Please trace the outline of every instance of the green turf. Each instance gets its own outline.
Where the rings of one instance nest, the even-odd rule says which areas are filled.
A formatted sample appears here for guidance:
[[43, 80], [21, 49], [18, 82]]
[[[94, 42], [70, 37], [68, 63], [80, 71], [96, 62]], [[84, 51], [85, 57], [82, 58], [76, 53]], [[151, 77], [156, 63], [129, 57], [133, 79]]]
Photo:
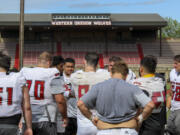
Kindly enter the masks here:
[[[168, 83], [166, 84], [167, 94], [169, 89], [170, 91], [170, 83]], [[170, 112], [169, 110], [166, 114], [168, 120], [168, 117], [170, 113]]]
[[166, 85], [166, 89], [169, 90], [170, 88], [170, 83], [167, 83]]

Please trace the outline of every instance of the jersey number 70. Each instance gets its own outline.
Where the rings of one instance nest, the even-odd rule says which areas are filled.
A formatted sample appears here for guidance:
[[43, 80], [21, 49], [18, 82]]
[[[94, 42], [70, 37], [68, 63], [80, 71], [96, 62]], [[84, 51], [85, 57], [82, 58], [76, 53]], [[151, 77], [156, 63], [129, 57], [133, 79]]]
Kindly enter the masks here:
[[[45, 81], [35, 81], [34, 90], [34, 96], [36, 100], [43, 100], [44, 98], [44, 89]], [[30, 90], [32, 84], [32, 80], [27, 80], [28, 88]]]

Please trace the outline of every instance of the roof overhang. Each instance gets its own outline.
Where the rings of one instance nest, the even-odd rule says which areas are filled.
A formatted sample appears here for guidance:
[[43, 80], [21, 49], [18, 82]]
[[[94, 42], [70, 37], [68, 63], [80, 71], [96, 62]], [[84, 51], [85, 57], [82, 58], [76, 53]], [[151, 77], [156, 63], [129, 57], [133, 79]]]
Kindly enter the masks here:
[[[107, 27], [105, 26], [112, 27], [157, 27], [157, 28], [166, 26], [168, 24], [167, 23], [160, 15], [156, 14], [25, 14], [24, 21], [25, 26], [52, 26], [60, 27], [73, 26], [73, 27], [78, 26], [76, 27], [83, 26], [100, 26]], [[19, 14], [0, 14], [0, 27], [11, 26], [19, 26]], [[55, 22], [59, 22], [57, 24], [53, 23]]]

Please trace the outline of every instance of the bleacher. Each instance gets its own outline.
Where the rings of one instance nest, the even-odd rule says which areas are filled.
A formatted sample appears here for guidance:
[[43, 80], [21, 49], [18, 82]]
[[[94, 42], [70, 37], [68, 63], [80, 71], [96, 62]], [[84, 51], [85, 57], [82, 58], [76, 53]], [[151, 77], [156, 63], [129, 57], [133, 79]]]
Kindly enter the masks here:
[[37, 59], [41, 52], [42, 53], [44, 51], [52, 52], [52, 44], [50, 43], [26, 43], [24, 46], [24, 59], [23, 57], [24, 65], [27, 66], [32, 66], [37, 64]]
[[0, 51], [2, 51], [9, 55], [11, 58], [11, 63], [14, 63], [15, 59], [16, 51], [16, 43], [12, 42], [7, 42], [3, 43], [0, 43]]
[[106, 49], [105, 44], [101, 43], [103, 42], [93, 43], [83, 43], [78, 42], [80, 43], [73, 43], [70, 45], [65, 44], [67, 43], [63, 43], [61, 44], [62, 48], [62, 55], [64, 58], [71, 57], [76, 59], [76, 63], [78, 64], [82, 64], [83, 63], [83, 59], [85, 55], [86, 52], [96, 52], [100, 54], [103, 54], [104, 62], [106, 64], [108, 64], [108, 61], [109, 57], [114, 56], [114, 55], [122, 57], [127, 63], [132, 64], [136, 64], [140, 61], [137, 49], [136, 44], [120, 44], [114, 43], [108, 44], [108, 51], [106, 55], [105, 51], [106, 53], [105, 47]]
[[[138, 66], [140, 61], [140, 57], [138, 49], [137, 44], [129, 44], [131, 43], [122, 44], [114, 42], [108, 42], [108, 46], [105, 46], [105, 43], [100, 41], [96, 42], [97, 43], [91, 41], [89, 42], [81, 41], [83, 42], [75, 41], [77, 42], [72, 42], [69, 44], [66, 42], [61, 42], [60, 47], [60, 51], [62, 52], [58, 52], [57, 45], [59, 43], [29, 43], [25, 43], [24, 48], [24, 66], [32, 66], [37, 64], [37, 59], [39, 55], [41, 52], [46, 51], [50, 52], [53, 54], [61, 54], [64, 58], [71, 57], [75, 59], [77, 65], [82, 65], [83, 63], [83, 59], [85, 55], [86, 52], [96, 52], [100, 54], [102, 54], [104, 63], [104, 65], [108, 64], [108, 58], [114, 55], [122, 57], [130, 66], [130, 67], [134, 67]], [[149, 42], [141, 42], [140, 45], [142, 47], [142, 51], [144, 56], [149, 55], [153, 55], [157, 57], [158, 61], [159, 67], [172, 67], [173, 60], [173, 56], [179, 54], [180, 50], [180, 42], [178, 41], [163, 41], [162, 44], [162, 54], [161, 58], [159, 55], [160, 51], [159, 41], [151, 43]], [[11, 56], [12, 60], [12, 66], [14, 66], [15, 60], [19, 60], [17, 58], [17, 45], [19, 45], [15, 42], [6, 42], [4, 43], [0, 43], [0, 50], [4, 50]], [[106, 51], [107, 48], [107, 53]]]
[[[114, 44], [110, 44], [108, 48], [108, 58], [112, 56], [119, 56], [125, 60], [128, 64], [138, 64], [140, 61], [138, 50], [136, 44], [118, 44], [112, 43]], [[108, 63], [108, 62], [109, 61], [105, 62]]]
[[143, 42], [141, 43], [143, 50], [144, 56], [149, 55], [153, 55], [157, 57], [158, 58], [158, 62], [159, 66], [165, 67], [164, 66], [168, 67], [172, 67], [173, 59], [174, 56], [180, 54], [180, 41], [176, 40], [175, 41], [173, 40], [169, 40], [167, 41], [163, 40], [162, 42], [161, 53], [161, 57], [160, 54], [160, 45], [159, 41], [150, 43], [143, 43]]

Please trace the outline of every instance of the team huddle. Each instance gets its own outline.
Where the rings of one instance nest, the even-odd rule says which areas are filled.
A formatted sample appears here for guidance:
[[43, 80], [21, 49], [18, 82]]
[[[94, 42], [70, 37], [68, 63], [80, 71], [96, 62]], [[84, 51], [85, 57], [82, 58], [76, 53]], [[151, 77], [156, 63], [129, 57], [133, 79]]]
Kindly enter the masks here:
[[[146, 56], [141, 60], [139, 70], [139, 76], [138, 78], [120, 57], [114, 56], [109, 59], [109, 64], [108, 69], [97, 69], [98, 65], [99, 57], [97, 53], [86, 53], [84, 60], [84, 69], [82, 70], [74, 71], [75, 67], [75, 60], [72, 58], [68, 58], [64, 59], [60, 56], [56, 56], [52, 57], [48, 52], [42, 52], [38, 58], [38, 63], [36, 67], [24, 67], [18, 72], [10, 71], [11, 63], [11, 58], [0, 51], [0, 135], [87, 135], [164, 135], [165, 133], [171, 135], [180, 135], [180, 55], [176, 55], [174, 58], [174, 68], [170, 73], [170, 77], [171, 87], [170, 92], [166, 93], [166, 83], [164, 77], [156, 73], [157, 60], [156, 57], [150, 55]], [[170, 114], [166, 122], [166, 112], [170, 110]]]

